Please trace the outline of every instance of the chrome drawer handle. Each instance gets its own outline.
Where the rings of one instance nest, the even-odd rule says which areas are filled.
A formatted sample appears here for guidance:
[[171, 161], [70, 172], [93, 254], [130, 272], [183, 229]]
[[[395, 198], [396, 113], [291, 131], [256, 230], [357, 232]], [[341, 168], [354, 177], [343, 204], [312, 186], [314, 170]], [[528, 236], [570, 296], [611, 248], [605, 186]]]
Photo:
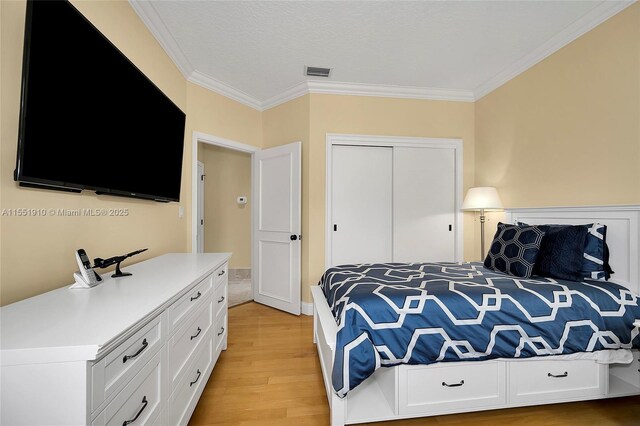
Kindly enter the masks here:
[[190, 382], [190, 387], [196, 383], [199, 379], [201, 375], [201, 373], [199, 369], [197, 371], [197, 375], [196, 379], [192, 382]]
[[568, 372], [565, 371], [563, 374], [555, 375], [551, 373], [548, 373], [548, 377], [559, 378], [567, 377], [568, 376]]
[[451, 384], [445, 383], [447, 382], [442, 382], [442, 386], [451, 387], [458, 387], [464, 385], [464, 380], [461, 380], [460, 383]]
[[197, 299], [201, 297], [201, 295], [202, 295], [200, 291], [198, 291], [197, 295], [195, 297], [191, 297], [190, 300], [191, 301], [197, 300]]
[[122, 425], [125, 426], [135, 422], [146, 408], [148, 404], [148, 401], [146, 397], [147, 396], [143, 396], [142, 403], [143, 404], [142, 408], [141, 408], [133, 419], [124, 421]]
[[190, 339], [191, 340], [192, 340], [197, 337], [198, 337], [201, 332], [202, 331], [200, 327], [197, 328], [197, 332], [196, 334], [191, 336]]
[[220, 332], [216, 334], [219, 336], [223, 334], [225, 330], [225, 329], [226, 328], [222, 327]]
[[142, 353], [148, 346], [148, 343], [146, 338], [145, 338], [142, 343], [142, 346], [135, 354], [131, 355], [125, 355], [123, 358], [123, 363], [126, 363], [127, 361], [128, 360], [136, 357]]
[[225, 270], [222, 270], [221, 272], [216, 275], [221, 276], [225, 274]]
[[224, 295], [223, 297], [222, 295], [221, 299], [218, 300], [218, 303], [222, 303], [225, 299]]

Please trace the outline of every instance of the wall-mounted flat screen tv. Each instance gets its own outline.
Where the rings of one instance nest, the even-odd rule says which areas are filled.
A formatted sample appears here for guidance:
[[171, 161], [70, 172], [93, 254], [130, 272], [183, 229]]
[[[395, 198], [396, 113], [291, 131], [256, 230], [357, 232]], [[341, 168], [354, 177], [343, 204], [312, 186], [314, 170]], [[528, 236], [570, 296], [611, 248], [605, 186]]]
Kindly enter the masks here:
[[14, 178], [20, 185], [72, 191], [91, 190], [101, 194], [119, 195], [163, 201], [178, 201], [180, 196], [185, 120], [185, 114], [68, 1], [31, 1], [27, 2], [17, 162]]

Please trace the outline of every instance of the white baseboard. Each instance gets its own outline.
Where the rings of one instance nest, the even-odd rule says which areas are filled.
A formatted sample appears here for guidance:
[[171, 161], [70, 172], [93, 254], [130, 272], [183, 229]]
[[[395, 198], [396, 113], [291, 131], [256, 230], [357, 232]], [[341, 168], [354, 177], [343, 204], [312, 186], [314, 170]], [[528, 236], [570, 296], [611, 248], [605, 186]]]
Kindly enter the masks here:
[[313, 303], [309, 302], [301, 302], [301, 314], [311, 316], [314, 314], [314, 310]]

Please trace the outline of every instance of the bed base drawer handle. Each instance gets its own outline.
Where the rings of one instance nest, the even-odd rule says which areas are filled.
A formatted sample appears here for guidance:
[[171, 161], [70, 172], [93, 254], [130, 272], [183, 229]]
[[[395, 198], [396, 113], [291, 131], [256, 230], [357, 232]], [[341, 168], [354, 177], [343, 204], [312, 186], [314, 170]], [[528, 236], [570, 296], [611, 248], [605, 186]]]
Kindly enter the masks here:
[[551, 373], [548, 373], [548, 377], [557, 378], [563, 378], [568, 376], [568, 372], [565, 371], [563, 374], [555, 375]]
[[218, 301], [218, 303], [222, 303], [225, 299], [225, 298], [223, 295]]
[[148, 346], [148, 343], [146, 338], [145, 338], [142, 343], [142, 345], [140, 349], [135, 353], [132, 355], [125, 355], [123, 358], [123, 363], [125, 363], [130, 359], [134, 358], [141, 354]]
[[442, 386], [449, 387], [458, 387], [464, 385], [464, 380], [461, 380], [459, 383], [449, 384], [445, 382], [442, 382]]
[[225, 329], [226, 328], [222, 327], [220, 332], [216, 334], [219, 336], [223, 334]]
[[192, 301], [196, 300], [201, 297], [202, 293], [199, 291], [198, 291], [196, 296], [192, 297], [190, 297], [190, 301]]
[[146, 397], [147, 396], [143, 396], [142, 403], [143, 404], [142, 408], [141, 408], [133, 419], [124, 421], [122, 425], [125, 426], [135, 422], [146, 408], [148, 404], [148, 401]]

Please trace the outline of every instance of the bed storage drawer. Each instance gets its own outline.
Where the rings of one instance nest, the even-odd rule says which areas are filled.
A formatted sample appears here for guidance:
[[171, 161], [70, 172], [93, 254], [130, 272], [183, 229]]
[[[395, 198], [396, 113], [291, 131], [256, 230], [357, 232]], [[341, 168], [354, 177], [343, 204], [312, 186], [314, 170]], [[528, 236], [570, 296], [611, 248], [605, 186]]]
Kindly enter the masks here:
[[164, 343], [163, 333], [163, 315], [159, 315], [102, 359], [92, 366], [92, 411], [98, 409], [104, 402], [109, 400], [113, 395], [123, 388], [126, 383], [145, 365]]
[[592, 360], [534, 360], [530, 361], [509, 362], [509, 403], [556, 402], [583, 399], [604, 395], [607, 367]]
[[152, 424], [160, 415], [163, 397], [162, 392], [162, 352], [158, 352], [127, 385], [92, 422], [92, 426], [135, 424]]
[[399, 414], [426, 414], [439, 412], [458, 411], [470, 408], [492, 407], [501, 405], [506, 402], [504, 381], [505, 377], [505, 364], [499, 361], [491, 362], [487, 361], [481, 364], [470, 362], [445, 363], [426, 366], [402, 365], [399, 368]]
[[169, 333], [181, 326], [190, 314], [199, 308], [213, 291], [213, 281], [216, 273], [209, 275], [185, 294], [177, 301], [168, 308], [168, 329]]

